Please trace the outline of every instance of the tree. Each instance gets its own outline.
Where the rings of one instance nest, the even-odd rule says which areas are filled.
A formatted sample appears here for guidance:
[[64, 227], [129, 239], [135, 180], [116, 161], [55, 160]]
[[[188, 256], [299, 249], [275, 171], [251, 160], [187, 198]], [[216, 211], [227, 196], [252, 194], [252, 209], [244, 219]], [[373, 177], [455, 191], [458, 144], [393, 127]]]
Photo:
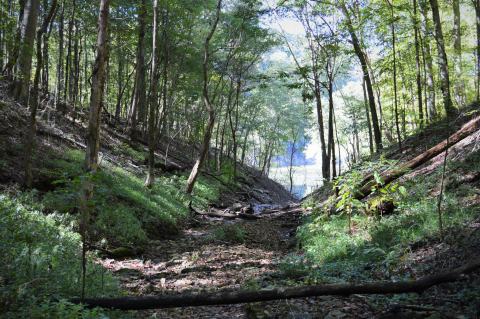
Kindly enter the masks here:
[[153, 5], [154, 14], [153, 19], [153, 34], [152, 51], [151, 74], [151, 82], [149, 96], [149, 105], [148, 128], [148, 171], [145, 183], [145, 187], [152, 187], [154, 180], [155, 158], [155, 149], [156, 143], [155, 133], [156, 115], [158, 107], [157, 96], [159, 77], [159, 54], [158, 45], [159, 41], [158, 14], [158, 0], [154, 0]]
[[400, 150], [402, 147], [401, 137], [399, 125], [398, 106], [397, 82], [397, 72], [396, 45], [395, 22], [394, 7], [390, 1], [386, 0], [390, 8], [391, 12], [391, 26], [393, 58], [393, 76], [394, 98], [394, 102], [395, 124], [397, 133], [397, 137], [399, 148]]
[[476, 56], [477, 60], [476, 65], [477, 74], [476, 85], [476, 99], [480, 101], [480, 0], [472, 0], [473, 5], [475, 9], [476, 19]]
[[[29, 103], [30, 105], [30, 121], [27, 130], [25, 145], [25, 183], [26, 187], [31, 188], [33, 183], [32, 164], [32, 158], [34, 150], [34, 142], [36, 131], [36, 116], [38, 104], [38, 93], [39, 89], [40, 75], [43, 65], [42, 36], [47, 30], [49, 24], [53, 17], [57, 4], [57, 0], [53, 0], [49, 11], [37, 33], [36, 46], [36, 54], [37, 62], [31, 95]], [[43, 46], [49, 45], [47, 41], [44, 41]], [[44, 8], [45, 11], [48, 8]]]
[[454, 45], [454, 61], [455, 77], [454, 94], [457, 105], [459, 108], [465, 105], [465, 90], [463, 78], [462, 55], [461, 15], [460, 12], [460, 0], [452, 0], [453, 13], [454, 17], [453, 37]]
[[81, 298], [83, 299], [85, 295], [86, 264], [87, 238], [87, 228], [90, 212], [90, 202], [93, 195], [93, 185], [88, 175], [97, 173], [98, 167], [98, 156], [100, 145], [100, 114], [102, 107], [106, 76], [106, 69], [108, 57], [108, 30], [109, 8], [109, 0], [100, 0], [100, 8], [98, 20], [98, 32], [96, 48], [96, 57], [92, 73], [92, 80], [88, 121], [87, 135], [86, 139], [87, 143], [84, 166], [87, 176], [83, 184], [83, 188], [82, 197], [80, 201], [81, 219], [81, 232], [83, 245], [82, 252], [82, 291]]
[[372, 123], [376, 148], [377, 152], [383, 149], [382, 138], [377, 114], [371, 78], [368, 69], [366, 56], [360, 44], [360, 42], [356, 34], [354, 26], [351, 17], [351, 15], [345, 3], [342, 1], [339, 5], [345, 17], [347, 29], [350, 35], [353, 47], [356, 54], [360, 62], [367, 90], [368, 97], [372, 119]]
[[21, 40], [17, 64], [18, 73], [15, 77], [15, 83], [13, 89], [13, 93], [15, 97], [25, 104], [27, 104], [28, 100], [31, 71], [33, 51], [33, 47], [35, 38], [35, 33], [39, 8], [39, 0], [26, 0], [23, 13], [23, 17], [21, 27]]
[[145, 40], [146, 18], [146, 0], [142, 0], [138, 5], [138, 38], [136, 62], [135, 73], [136, 73], [133, 97], [129, 116], [131, 136], [132, 137], [137, 126], [137, 121], [140, 117], [141, 122], [145, 120], [145, 104], [146, 100], [145, 89]]
[[445, 46], [441, 22], [440, 17], [439, 9], [437, 0], [429, 0], [432, 11], [432, 15], [435, 28], [435, 34], [437, 46], [438, 56], [438, 63], [440, 71], [440, 75], [441, 89], [443, 98], [444, 108], [447, 116], [452, 116], [455, 112], [452, 103], [450, 87], [450, 79], [448, 67], [448, 61]]
[[203, 164], [209, 150], [209, 146], [213, 128], [215, 123], [215, 111], [214, 107], [211, 103], [208, 87], [208, 69], [210, 61], [210, 42], [217, 28], [218, 23], [220, 19], [220, 15], [222, 3], [222, 0], [218, 0], [214, 22], [204, 42], [204, 57], [202, 66], [203, 74], [203, 88], [202, 93], [204, 105], [208, 113], [208, 122], [205, 131], [199, 155], [194, 165], [187, 181], [186, 191], [187, 195], [192, 193], [195, 183], [198, 177], [199, 171]]
[[418, 109], [420, 125], [422, 127], [424, 123], [423, 105], [422, 100], [423, 100], [422, 93], [421, 65], [420, 58], [419, 28], [418, 19], [417, 8], [418, 10], [417, 0], [413, 0], [413, 19], [412, 17], [413, 23], [414, 32], [415, 52], [415, 60], [416, 74], [417, 96]]

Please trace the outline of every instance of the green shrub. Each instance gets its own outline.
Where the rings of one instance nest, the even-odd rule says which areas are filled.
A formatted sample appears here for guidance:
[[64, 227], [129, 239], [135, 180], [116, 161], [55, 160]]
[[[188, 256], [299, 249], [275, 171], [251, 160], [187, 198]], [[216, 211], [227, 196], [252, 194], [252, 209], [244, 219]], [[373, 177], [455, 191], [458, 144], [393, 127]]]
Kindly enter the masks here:
[[[29, 309], [48, 300], [67, 298], [80, 295], [81, 261], [81, 249], [80, 236], [62, 223], [62, 219], [55, 215], [45, 215], [22, 204], [17, 200], [0, 194], [0, 250], [2, 254], [0, 261], [0, 268], [2, 272], [0, 276], [0, 312], [15, 312], [25, 307]], [[100, 266], [95, 264], [89, 260], [87, 267], [86, 294], [92, 296], [112, 295], [118, 293], [118, 285], [111, 275]]]

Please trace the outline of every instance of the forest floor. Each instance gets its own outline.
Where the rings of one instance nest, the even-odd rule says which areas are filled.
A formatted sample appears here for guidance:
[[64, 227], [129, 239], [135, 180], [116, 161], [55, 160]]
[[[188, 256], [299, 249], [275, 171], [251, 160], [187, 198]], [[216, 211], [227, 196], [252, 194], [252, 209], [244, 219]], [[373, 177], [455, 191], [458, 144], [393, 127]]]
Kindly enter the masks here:
[[[122, 286], [133, 295], [143, 295], [174, 294], [184, 292], [197, 292], [224, 289], [230, 290], [272, 288], [280, 281], [284, 282], [283, 273], [286, 269], [286, 258], [296, 250], [295, 232], [305, 211], [296, 204], [292, 204], [272, 213], [260, 214], [261, 218], [254, 220], [237, 219], [233, 221], [203, 216], [197, 216], [178, 238], [151, 242], [148, 249], [141, 258], [113, 259], [103, 259], [98, 261], [105, 267], [121, 278]], [[139, 317], [152, 316], [152, 318], [372, 318], [373, 310], [360, 295], [349, 298], [333, 297], [319, 297], [248, 304], [176, 308], [139, 312], [135, 314]]]

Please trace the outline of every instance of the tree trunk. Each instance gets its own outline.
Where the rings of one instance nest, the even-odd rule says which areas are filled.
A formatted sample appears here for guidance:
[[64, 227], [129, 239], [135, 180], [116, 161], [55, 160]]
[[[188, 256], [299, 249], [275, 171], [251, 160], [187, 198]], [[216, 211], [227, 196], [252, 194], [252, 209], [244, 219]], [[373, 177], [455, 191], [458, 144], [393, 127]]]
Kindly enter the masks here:
[[204, 162], [209, 149], [210, 141], [215, 122], [215, 110], [210, 100], [208, 88], [208, 66], [210, 59], [209, 44], [216, 30], [219, 21], [222, 2], [222, 0], [218, 0], [216, 11], [216, 15], [210, 31], [206, 38], [204, 46], [204, 58], [202, 67], [203, 69], [203, 101], [208, 113], [208, 122], [205, 131], [203, 141], [201, 147], [199, 156], [196, 161], [187, 181], [186, 191], [187, 195], [192, 193], [195, 183], [198, 177], [199, 171]]
[[37, 18], [39, 9], [39, 0], [26, 0], [24, 9], [21, 33], [21, 41], [19, 50], [19, 54], [17, 62], [17, 73], [15, 77], [14, 96], [27, 106], [28, 103], [29, 88], [31, 73], [33, 49], [35, 38], [35, 34], [37, 22]]
[[331, 177], [332, 181], [337, 175], [336, 170], [336, 156], [335, 152], [334, 129], [334, 124], [333, 122], [334, 114], [333, 85], [333, 69], [329, 71], [327, 67], [328, 86], [329, 104], [328, 132], [328, 157], [331, 161]]
[[393, 76], [394, 98], [394, 103], [395, 123], [399, 148], [400, 150], [402, 147], [402, 142], [399, 125], [398, 105], [398, 101], [397, 78], [397, 72], [396, 49], [396, 44], [395, 23], [394, 8], [392, 4], [387, 0], [388, 5], [390, 6], [391, 12], [391, 32], [392, 36], [393, 54]]
[[369, 142], [370, 155], [373, 155], [374, 153], [373, 136], [372, 132], [372, 128], [370, 118], [370, 114], [368, 106], [368, 99], [366, 91], [365, 81], [363, 79], [362, 84], [363, 92], [365, 109], [366, 115], [367, 126], [368, 130]]
[[430, 24], [428, 17], [428, 5], [426, 0], [421, 0], [419, 8], [423, 17], [423, 23], [424, 43], [423, 47], [424, 65], [424, 71], [426, 75], [426, 105], [428, 112], [428, 116], [430, 119], [434, 119], [437, 117], [436, 104], [436, 95], [434, 75], [433, 66], [433, 61], [431, 53], [430, 38], [434, 37], [433, 36]]
[[421, 71], [420, 55], [419, 32], [418, 24], [417, 5], [417, 0], [413, 0], [413, 18], [414, 34], [415, 50], [416, 72], [417, 96], [418, 109], [420, 126], [423, 127], [424, 121], [423, 106], [422, 99], [423, 101], [422, 94]]
[[121, 107], [122, 103], [123, 87], [124, 63], [123, 59], [123, 55], [120, 50], [118, 50], [117, 61], [118, 59], [117, 70], [117, 100], [115, 110], [115, 122], [118, 123], [120, 119]]
[[145, 183], [145, 187], [152, 187], [154, 182], [155, 156], [155, 131], [156, 115], [158, 107], [157, 93], [160, 74], [159, 73], [159, 55], [158, 44], [159, 40], [158, 19], [159, 10], [158, 7], [158, 0], [154, 0], [153, 5], [153, 9], [154, 13], [153, 18], [153, 33], [152, 52], [151, 73], [151, 77], [149, 99], [148, 133], [148, 171]]
[[476, 98], [478, 102], [480, 99], [480, 0], [472, 0], [475, 9], [476, 17], [476, 59], [477, 57], [476, 66], [477, 75], [476, 88]]
[[72, 51], [72, 43], [74, 23], [76, 8], [76, 0], [73, 0], [71, 14], [68, 25], [67, 43], [67, 50], [65, 70], [65, 74], [66, 78], [63, 96], [64, 101], [70, 101], [71, 103], [73, 80], [73, 76], [72, 59], [71, 55]]
[[[20, 8], [18, 17], [14, 43], [11, 45], [11, 49], [7, 51], [9, 55], [7, 63], [3, 70], [3, 74], [7, 76], [7, 78], [12, 78], [13, 74], [13, 69], [16, 64], [19, 54], [20, 49], [20, 45], [22, 38], [23, 20], [24, 16], [25, 6], [26, 0], [19, 0], [19, 4]], [[11, 4], [11, 5], [13, 9], [13, 4]]]
[[343, 12], [345, 16], [348, 30], [351, 38], [355, 53], [359, 59], [362, 69], [364, 78], [366, 85], [370, 107], [370, 111], [372, 116], [372, 122], [376, 147], [377, 152], [383, 149], [382, 138], [377, 114], [374, 95], [373, 90], [371, 79], [369, 73], [365, 54], [362, 49], [351, 20], [350, 14], [345, 4], [341, 2], [340, 8]]
[[89, 120], [87, 134], [87, 147], [85, 161], [85, 168], [87, 172], [95, 172], [98, 167], [99, 138], [100, 126], [100, 119], [101, 109], [106, 77], [106, 68], [108, 57], [108, 26], [109, 4], [109, 0], [101, 0], [98, 24], [97, 49], [95, 62], [92, 73], [92, 80], [89, 111]]
[[326, 141], [325, 140], [325, 136], [323, 118], [323, 114], [321, 98], [321, 87], [320, 80], [316, 71], [314, 71], [314, 86], [316, 106], [318, 126], [320, 139], [321, 148], [322, 166], [322, 179], [328, 181], [330, 178], [330, 162], [328, 157]]
[[465, 87], [463, 79], [462, 56], [461, 28], [461, 26], [460, 0], [452, 0], [453, 13], [454, 17], [453, 37], [454, 45], [454, 61], [455, 77], [454, 94], [458, 109], [465, 105]]
[[452, 103], [450, 88], [450, 79], [449, 75], [447, 54], [445, 49], [445, 45], [440, 17], [439, 9], [437, 0], [429, 0], [432, 11], [432, 15], [435, 28], [435, 36], [437, 45], [440, 74], [442, 97], [443, 95], [444, 108], [447, 116], [452, 116], [455, 112]]
[[[106, 77], [106, 68], [108, 57], [108, 30], [109, 0], [100, 0], [100, 6], [98, 22], [97, 49], [95, 62], [92, 73], [92, 81], [90, 98], [89, 117], [86, 140], [87, 144], [85, 158], [85, 170], [87, 174], [96, 174], [98, 167], [98, 155], [100, 144], [100, 127], [102, 102]], [[83, 301], [85, 294], [86, 268], [86, 256], [87, 229], [90, 217], [90, 208], [94, 187], [92, 180], [87, 176], [83, 183], [79, 207], [81, 214], [80, 227], [80, 231], [82, 238], [82, 281], [81, 298]]]
[[60, 101], [60, 96], [63, 91], [64, 87], [64, 72], [63, 68], [64, 52], [64, 18], [65, 4], [65, 0], [63, 0], [61, 12], [59, 18], [58, 26], [59, 30], [58, 60], [57, 63], [57, 78], [55, 98], [56, 102], [56, 108], [58, 109]]
[[141, 2], [138, 6], [138, 39], [136, 63], [136, 69], [135, 88], [129, 117], [131, 138], [133, 138], [134, 133], [137, 128], [137, 121], [145, 122], [145, 103], [146, 99], [145, 92], [145, 46], [146, 4], [146, 0], [141, 0]]
[[[54, 14], [58, 0], [52, 0], [52, 4], [50, 9], [45, 17], [41, 27], [37, 31], [36, 55], [37, 61], [30, 101], [30, 109], [29, 126], [27, 130], [25, 145], [25, 187], [31, 188], [33, 183], [32, 162], [32, 158], [34, 153], [36, 128], [36, 116], [38, 104], [38, 96], [40, 77], [43, 64], [42, 55], [42, 36], [47, 30], [49, 24]], [[46, 11], [46, 7], [43, 9]], [[48, 45], [45, 42], [44, 45]]]

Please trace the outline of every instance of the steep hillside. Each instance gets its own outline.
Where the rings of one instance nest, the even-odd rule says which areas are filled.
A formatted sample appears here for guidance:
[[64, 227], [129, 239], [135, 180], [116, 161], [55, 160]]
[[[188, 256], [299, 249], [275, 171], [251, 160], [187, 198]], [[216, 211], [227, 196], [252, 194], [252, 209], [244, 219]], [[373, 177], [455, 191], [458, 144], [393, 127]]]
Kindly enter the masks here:
[[[323, 282], [389, 280], [413, 279], [455, 268], [479, 259], [480, 246], [480, 129], [475, 131], [413, 170], [407, 171], [398, 179], [387, 185], [382, 183], [382, 173], [392, 171], [446, 139], [471, 120], [479, 116], [478, 105], [472, 105], [455, 118], [432, 123], [421, 132], [405, 140], [401, 151], [395, 146], [385, 152], [386, 156], [365, 161], [339, 179], [337, 189], [340, 197], [335, 200], [334, 186], [328, 185], [304, 199], [304, 205], [313, 207], [313, 211], [298, 233], [305, 255], [298, 258], [296, 262], [299, 267], [303, 266], [310, 280]], [[474, 319], [480, 312], [480, 277], [477, 272], [455, 283], [440, 285], [419, 295], [409, 294], [381, 298], [367, 297], [368, 303], [386, 318], [421, 318], [432, 317], [451, 318], [461, 315]], [[373, 174], [376, 181], [372, 194], [361, 201], [355, 199], [364, 197], [359, 194], [364, 177]]]

